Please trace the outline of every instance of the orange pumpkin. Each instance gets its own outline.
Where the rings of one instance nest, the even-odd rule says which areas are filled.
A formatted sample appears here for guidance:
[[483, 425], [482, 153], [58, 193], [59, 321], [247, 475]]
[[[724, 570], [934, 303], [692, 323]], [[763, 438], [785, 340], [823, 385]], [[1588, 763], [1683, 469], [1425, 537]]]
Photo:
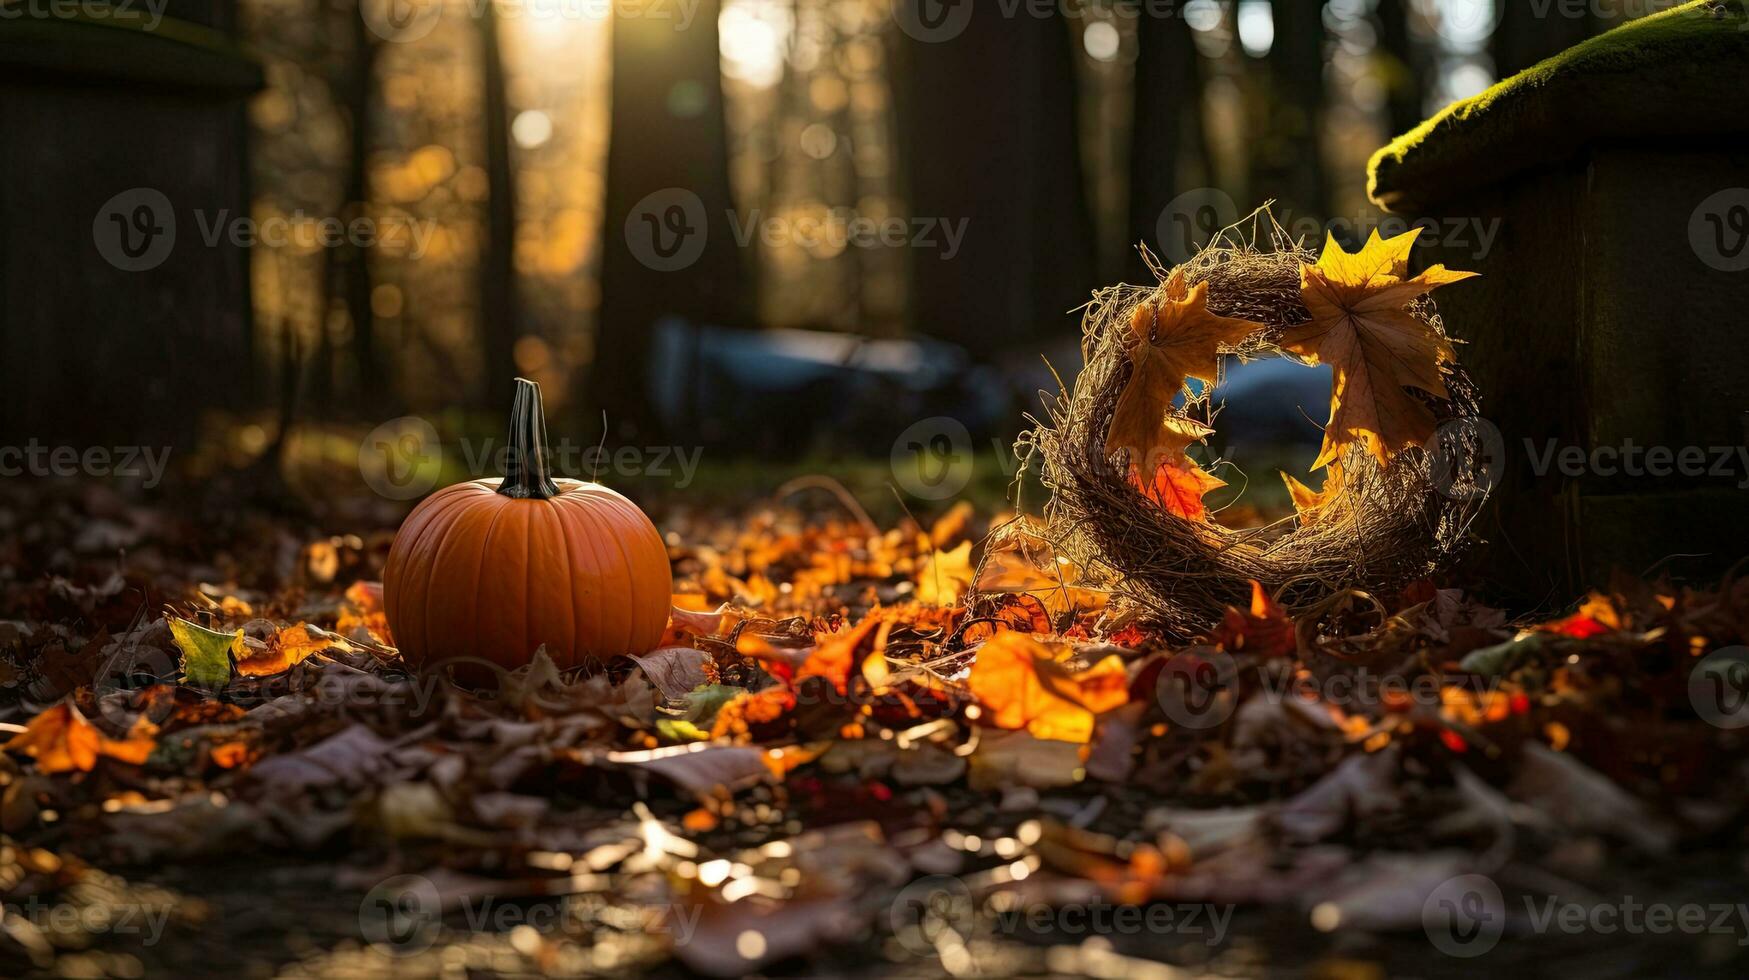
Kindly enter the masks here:
[[524, 665], [542, 644], [561, 670], [594, 659], [646, 652], [659, 642], [670, 612], [671, 571], [663, 541], [650, 519], [627, 498], [601, 485], [549, 476], [544, 416], [538, 384], [518, 378], [512, 421], [506, 478], [459, 483], [430, 495], [406, 518], [392, 545], [384, 573], [384, 602], [389, 624], [404, 660], [417, 668], [482, 658], [509, 669]]

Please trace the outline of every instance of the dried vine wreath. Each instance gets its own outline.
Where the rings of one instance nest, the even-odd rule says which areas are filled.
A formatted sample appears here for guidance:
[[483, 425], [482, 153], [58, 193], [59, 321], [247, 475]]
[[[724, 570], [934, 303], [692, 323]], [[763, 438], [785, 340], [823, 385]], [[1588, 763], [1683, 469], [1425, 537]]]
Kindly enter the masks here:
[[[1476, 396], [1427, 293], [1470, 275], [1436, 267], [1410, 278], [1406, 262], [1415, 234], [1369, 241], [1360, 253], [1346, 253], [1332, 238], [1318, 256], [1283, 232], [1266, 207], [1221, 233], [1195, 257], [1168, 273], [1149, 255], [1159, 286], [1115, 286], [1098, 292], [1084, 314], [1083, 369], [1015, 445], [1022, 462], [1038, 459], [1047, 492], [1044, 534], [1058, 554], [1138, 609], [1142, 617], [1185, 639], [1207, 633], [1230, 606], [1245, 607], [1256, 581], [1291, 612], [1304, 612], [1332, 595], [1354, 588], [1385, 596], [1445, 566], [1461, 549], [1487, 489]], [[1333, 364], [1332, 417], [1316, 467], [1326, 468], [1325, 485], [1316, 492], [1285, 476], [1298, 513], [1260, 528], [1232, 529], [1210, 520], [1200, 495], [1220, 484], [1183, 451], [1213, 431], [1222, 353]], [[1191, 376], [1207, 381], [1199, 395], [1185, 385]]]

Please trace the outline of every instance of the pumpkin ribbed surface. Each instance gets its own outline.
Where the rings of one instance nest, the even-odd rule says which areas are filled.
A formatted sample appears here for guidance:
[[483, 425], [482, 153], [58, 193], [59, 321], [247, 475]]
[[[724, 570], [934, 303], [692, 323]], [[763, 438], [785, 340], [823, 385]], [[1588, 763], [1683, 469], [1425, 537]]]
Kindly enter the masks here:
[[659, 642], [671, 609], [671, 572], [661, 535], [645, 514], [627, 498], [599, 484], [553, 479], [549, 473], [545, 421], [539, 384], [519, 377], [511, 417], [506, 477], [459, 484], [436, 492], [416, 506], [396, 535], [384, 572], [384, 610], [403, 659], [418, 669], [483, 658], [510, 670], [526, 664], [542, 645], [561, 670], [595, 659], [647, 652]]

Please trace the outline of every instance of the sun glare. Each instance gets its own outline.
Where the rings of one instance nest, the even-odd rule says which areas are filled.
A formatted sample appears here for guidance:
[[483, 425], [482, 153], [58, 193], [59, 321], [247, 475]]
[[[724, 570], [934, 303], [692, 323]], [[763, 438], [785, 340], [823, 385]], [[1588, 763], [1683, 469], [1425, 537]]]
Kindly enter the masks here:
[[719, 19], [720, 50], [723, 60], [723, 73], [729, 77], [761, 88], [774, 85], [782, 78], [786, 49], [794, 28], [789, 6], [767, 0], [731, 0], [725, 4]]

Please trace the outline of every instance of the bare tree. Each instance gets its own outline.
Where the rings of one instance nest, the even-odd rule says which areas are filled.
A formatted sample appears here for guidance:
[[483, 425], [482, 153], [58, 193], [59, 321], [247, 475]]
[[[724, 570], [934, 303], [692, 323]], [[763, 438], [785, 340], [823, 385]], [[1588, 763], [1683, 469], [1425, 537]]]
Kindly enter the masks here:
[[[342, 176], [342, 197], [336, 212], [343, 224], [368, 214], [372, 194], [368, 159], [373, 131], [376, 75], [381, 43], [367, 24], [361, 4], [355, 3], [347, 13], [348, 36], [347, 56], [337, 78], [339, 102], [349, 125], [348, 152]], [[384, 382], [386, 370], [377, 342], [371, 299], [373, 282], [365, 250], [353, 244], [343, 243], [327, 250], [324, 259], [324, 312], [343, 305], [352, 329], [350, 366], [355, 379], [348, 392], [361, 403], [378, 403], [389, 389]], [[325, 323], [323, 350], [331, 359], [333, 353]], [[332, 373], [333, 363], [323, 365]]]
[[1410, 24], [1411, 6], [1415, 0], [1379, 0], [1377, 11], [1380, 33], [1377, 55], [1385, 65], [1387, 110], [1390, 129], [1394, 134], [1406, 132], [1420, 123], [1425, 113], [1426, 89], [1425, 81], [1430, 71], [1428, 52], [1414, 41]]
[[1126, 273], [1131, 282], [1149, 282], [1145, 265], [1134, 245], [1147, 242], [1158, 251], [1158, 224], [1162, 208], [1181, 192], [1179, 164], [1185, 152], [1187, 135], [1201, 142], [1202, 71], [1189, 24], [1175, 11], [1164, 16], [1143, 15], [1138, 24], [1138, 41], [1129, 161], [1129, 193]]
[[1509, 77], [1590, 37], [1599, 30], [1600, 25], [1590, 10], [1590, 5], [1552, 4], [1545, 8], [1527, 2], [1508, 2], [1496, 7], [1500, 18], [1490, 42], [1490, 49], [1498, 77]]
[[[1068, 23], [1053, 4], [1049, 16], [1006, 16], [995, 4], [957, 5], [963, 23], [950, 37], [932, 37], [927, 30], [896, 30], [892, 73], [898, 122], [899, 186], [917, 233], [908, 249], [911, 329], [958, 343], [976, 353], [990, 355], [1014, 349], [1017, 341], [1060, 335], [1095, 284], [1096, 253], [1081, 156], [1076, 68]], [[944, 242], [943, 226], [965, 231], [956, 253]]]
[[1250, 194], [1258, 198], [1278, 198], [1293, 213], [1323, 218], [1328, 216], [1328, 187], [1321, 142], [1325, 92], [1325, 31], [1322, 0], [1271, 0], [1275, 36], [1265, 63], [1267, 79], [1263, 97], [1255, 102], [1263, 123], [1251, 156]]
[[480, 258], [479, 325], [486, 376], [484, 390], [490, 406], [509, 405], [516, 369], [513, 349], [519, 332], [515, 288], [514, 252], [516, 225], [515, 186], [511, 153], [505, 71], [495, 1], [487, 0], [480, 7], [479, 36], [483, 91], [483, 122], [488, 192], [486, 234]]
[[[590, 384], [592, 400], [622, 434], [656, 432], [656, 416], [646, 394], [651, 330], [666, 315], [736, 326], [749, 324], [754, 294], [728, 216], [732, 208], [718, 41], [719, 0], [702, 0], [689, 27], [661, 17], [616, 16], [613, 26], [610, 141], [607, 166], [601, 278], [602, 298]], [[641, 231], [646, 236], [635, 245], [629, 234]]]

